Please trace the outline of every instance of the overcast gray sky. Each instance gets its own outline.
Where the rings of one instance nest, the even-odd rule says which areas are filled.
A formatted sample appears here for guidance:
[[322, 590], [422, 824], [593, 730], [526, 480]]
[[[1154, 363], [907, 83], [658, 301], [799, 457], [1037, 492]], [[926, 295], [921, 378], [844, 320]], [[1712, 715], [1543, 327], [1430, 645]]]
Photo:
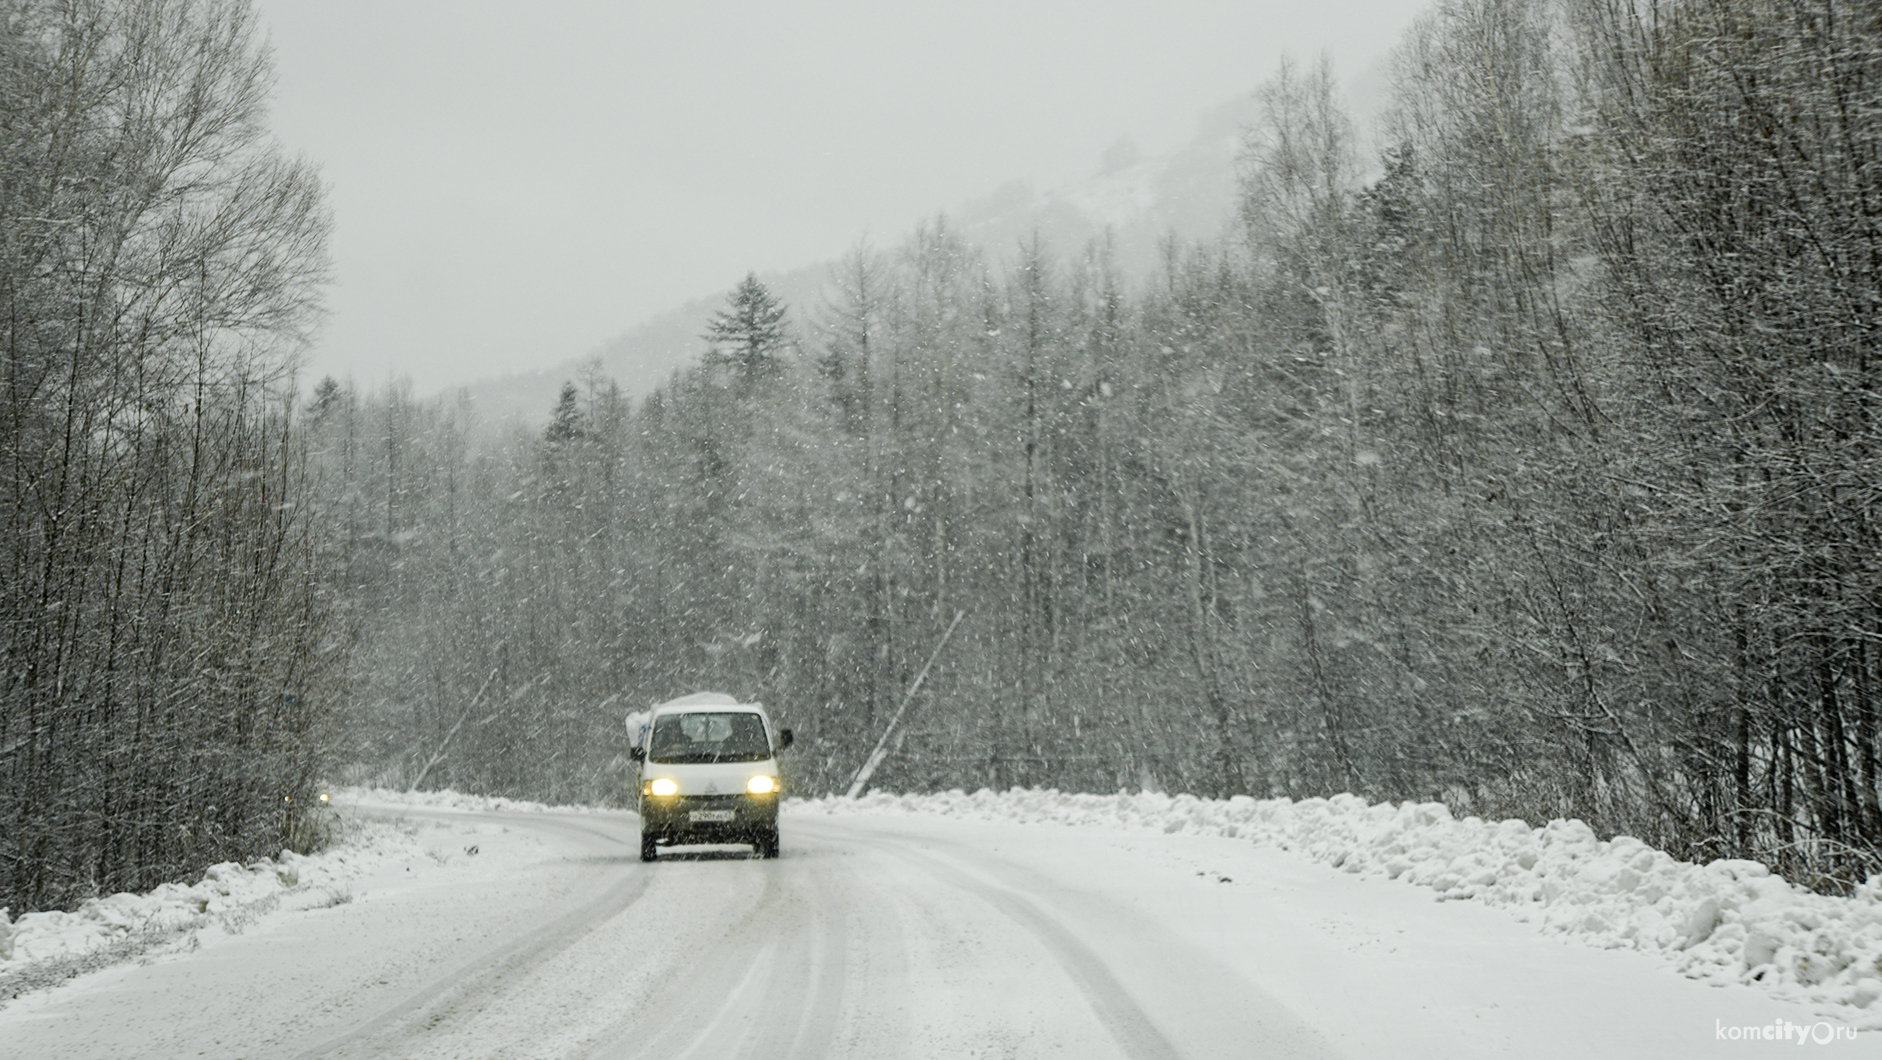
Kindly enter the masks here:
[[1045, 189], [1092, 175], [1105, 148], [1126, 135], [1151, 155], [1188, 141], [1199, 113], [1259, 85], [1287, 51], [1305, 60], [1325, 48], [1348, 77], [1376, 62], [1429, 0], [950, 0], [944, 4], [874, 0], [550, 0], [257, 0], [278, 64], [273, 128], [288, 148], [321, 164], [335, 212], [333, 311], [303, 375], [352, 377], [367, 387], [409, 375], [420, 393], [581, 356], [647, 317], [733, 286], [748, 270], [785, 269], [837, 256], [864, 237], [893, 246], [916, 221], [1021, 178]]

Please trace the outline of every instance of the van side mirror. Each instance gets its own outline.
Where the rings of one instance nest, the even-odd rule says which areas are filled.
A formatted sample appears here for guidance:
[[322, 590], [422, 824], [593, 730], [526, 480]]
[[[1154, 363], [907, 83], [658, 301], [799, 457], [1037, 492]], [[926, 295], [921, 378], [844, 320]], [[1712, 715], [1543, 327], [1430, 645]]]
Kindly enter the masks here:
[[645, 748], [638, 746], [630, 746], [629, 751], [629, 758], [634, 761], [639, 762], [644, 761], [645, 757]]
[[779, 729], [779, 739], [778, 743], [779, 751], [791, 747], [794, 740], [793, 731], [788, 728]]

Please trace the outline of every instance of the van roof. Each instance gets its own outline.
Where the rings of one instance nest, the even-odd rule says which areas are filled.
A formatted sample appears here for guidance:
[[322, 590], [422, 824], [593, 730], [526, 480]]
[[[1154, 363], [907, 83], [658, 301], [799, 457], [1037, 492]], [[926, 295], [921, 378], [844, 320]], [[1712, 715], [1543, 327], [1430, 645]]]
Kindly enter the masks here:
[[699, 692], [657, 704], [649, 712], [654, 714], [670, 712], [687, 708], [704, 706], [727, 707], [756, 712], [763, 712], [762, 703], [742, 703], [734, 697], [722, 693], [712, 692]]

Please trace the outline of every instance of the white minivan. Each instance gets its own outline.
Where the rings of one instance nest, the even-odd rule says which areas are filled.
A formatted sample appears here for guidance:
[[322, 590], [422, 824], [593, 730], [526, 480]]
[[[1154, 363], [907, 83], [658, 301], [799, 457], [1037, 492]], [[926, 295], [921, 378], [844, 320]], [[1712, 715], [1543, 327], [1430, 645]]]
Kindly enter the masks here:
[[631, 757], [640, 764], [638, 810], [641, 820], [641, 860], [655, 861], [659, 846], [692, 843], [750, 843], [761, 857], [779, 856], [778, 809], [780, 779], [776, 755], [793, 742], [791, 730], [776, 728], [760, 703], [744, 704], [725, 694], [707, 692], [681, 697], [627, 717]]

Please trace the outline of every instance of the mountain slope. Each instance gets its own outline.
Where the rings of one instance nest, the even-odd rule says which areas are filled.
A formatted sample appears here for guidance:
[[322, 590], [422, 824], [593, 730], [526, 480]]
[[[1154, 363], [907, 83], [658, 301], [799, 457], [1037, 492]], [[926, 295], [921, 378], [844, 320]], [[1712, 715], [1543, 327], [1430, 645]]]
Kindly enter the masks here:
[[[1254, 119], [1253, 97], [1240, 97], [1204, 114], [1188, 144], [1166, 155], [1142, 158], [1125, 142], [1107, 150], [1100, 173], [1082, 182], [1042, 192], [1018, 181], [949, 213], [949, 220], [966, 239], [981, 248], [996, 267], [1036, 233], [1046, 246], [1069, 252], [1109, 233], [1116, 264], [1133, 281], [1149, 275], [1159, 266], [1162, 244], [1169, 235], [1192, 240], [1216, 235], [1231, 219], [1235, 183], [1234, 158], [1241, 131]], [[707, 318], [723, 305], [725, 294], [718, 291], [634, 326], [587, 357], [570, 359], [550, 367], [484, 380], [462, 388], [488, 423], [514, 418], [531, 425], [546, 422], [563, 382], [577, 378], [584, 363], [598, 358], [602, 370], [634, 398], [649, 393], [701, 353]], [[817, 312], [834, 262], [819, 262], [788, 271], [760, 275], [764, 283], [790, 306], [795, 320]], [[740, 278], [728, 272], [726, 291]]]

